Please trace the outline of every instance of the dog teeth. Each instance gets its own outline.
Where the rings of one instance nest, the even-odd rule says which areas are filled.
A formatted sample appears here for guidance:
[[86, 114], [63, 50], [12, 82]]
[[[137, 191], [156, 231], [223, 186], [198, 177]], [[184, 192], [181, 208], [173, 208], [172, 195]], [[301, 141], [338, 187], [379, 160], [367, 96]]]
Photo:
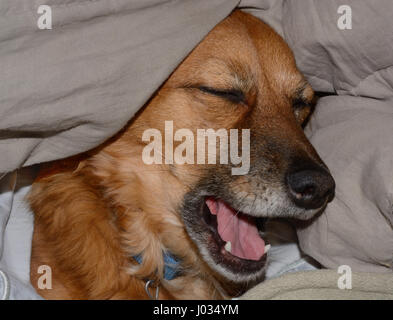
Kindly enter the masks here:
[[224, 247], [226, 251], [231, 252], [231, 242], [230, 241], [226, 242], [226, 243]]
[[264, 253], [266, 254], [271, 248], [271, 244], [269, 244], [265, 246], [265, 250]]

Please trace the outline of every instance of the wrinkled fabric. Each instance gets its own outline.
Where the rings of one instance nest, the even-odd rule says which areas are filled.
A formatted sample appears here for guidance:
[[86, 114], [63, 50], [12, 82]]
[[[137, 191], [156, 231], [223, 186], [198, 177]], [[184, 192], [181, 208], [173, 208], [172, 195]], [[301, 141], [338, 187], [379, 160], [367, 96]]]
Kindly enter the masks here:
[[26, 283], [21, 281], [16, 277], [11, 274], [13, 273], [5, 273], [0, 269], [0, 300], [43, 300], [43, 298], [37, 294], [35, 290], [30, 283]]
[[[66, 157], [88, 150], [102, 143], [121, 129], [143, 105], [176, 67], [206, 34], [235, 8], [239, 0], [184, 0], [180, 1], [148, 0], [44, 1], [23, 1], [7, 0], [0, 3], [0, 172], [11, 171], [19, 167]], [[51, 5], [53, 21], [52, 30], [40, 30], [37, 25], [38, 18], [37, 9], [39, 4]]]
[[31, 247], [33, 231], [33, 215], [26, 201], [26, 197], [38, 172], [38, 168], [33, 166], [25, 168], [0, 176], [0, 300], [15, 299], [22, 299], [35, 300], [41, 298], [30, 284], [30, 267]]
[[328, 268], [336, 268], [340, 265], [346, 264], [356, 271], [393, 272], [393, 107], [368, 98], [348, 96], [332, 96], [322, 98], [310, 124], [307, 133], [323, 160], [329, 167], [336, 182], [336, 195], [334, 201], [330, 203], [324, 213], [302, 228], [298, 229], [299, 242], [303, 250]]
[[[393, 273], [393, 24], [391, 18], [393, 2], [386, 0], [376, 2], [346, 1], [285, 1], [282, 20], [285, 37], [294, 52], [298, 66], [305, 75], [315, 90], [330, 93], [337, 93], [337, 96], [325, 97], [319, 100], [316, 110], [306, 130], [307, 136], [331, 171], [336, 183], [336, 197], [323, 214], [298, 230], [299, 242], [303, 251], [313, 257], [325, 267], [334, 268], [344, 264], [348, 265], [355, 271]], [[337, 27], [338, 13], [338, 6], [343, 4], [348, 5], [352, 8], [352, 30], [341, 30]]]

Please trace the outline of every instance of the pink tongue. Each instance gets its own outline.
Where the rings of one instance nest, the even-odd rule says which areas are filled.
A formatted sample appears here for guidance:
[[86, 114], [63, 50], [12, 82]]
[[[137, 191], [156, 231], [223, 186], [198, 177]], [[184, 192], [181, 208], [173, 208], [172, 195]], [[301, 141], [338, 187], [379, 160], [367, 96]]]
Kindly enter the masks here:
[[222, 201], [209, 198], [205, 202], [213, 215], [217, 215], [218, 232], [223, 241], [231, 241], [231, 254], [243, 259], [254, 260], [258, 260], [263, 256], [265, 248], [265, 243], [258, 233], [254, 218], [241, 214], [236, 214], [236, 211]]

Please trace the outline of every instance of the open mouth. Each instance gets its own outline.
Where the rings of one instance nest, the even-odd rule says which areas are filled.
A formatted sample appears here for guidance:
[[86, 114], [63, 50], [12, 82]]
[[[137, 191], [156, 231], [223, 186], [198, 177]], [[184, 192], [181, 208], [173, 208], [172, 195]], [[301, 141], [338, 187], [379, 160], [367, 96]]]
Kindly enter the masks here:
[[203, 219], [211, 235], [208, 248], [212, 257], [216, 260], [216, 263], [237, 274], [252, 274], [261, 271], [265, 264], [266, 260], [266, 255], [271, 246], [261, 237], [260, 232], [264, 219], [260, 218], [256, 218], [236, 210], [223, 200], [210, 197], [204, 199], [203, 214]]

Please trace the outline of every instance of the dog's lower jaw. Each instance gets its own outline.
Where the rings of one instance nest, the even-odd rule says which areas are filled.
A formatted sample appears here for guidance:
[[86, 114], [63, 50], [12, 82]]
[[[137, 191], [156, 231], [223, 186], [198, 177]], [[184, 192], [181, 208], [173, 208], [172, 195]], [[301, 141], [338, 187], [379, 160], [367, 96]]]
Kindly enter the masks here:
[[[217, 259], [213, 257], [210, 250], [208, 250], [207, 246], [199, 240], [191, 230], [189, 232], [195, 243], [197, 244], [201, 257], [213, 272], [220, 285], [225, 291], [225, 295], [233, 297], [246, 290], [250, 287], [263, 280], [265, 275], [266, 255], [259, 261], [255, 262], [255, 266], [259, 264], [260, 268], [254, 272], [246, 274], [241, 272], [237, 273], [235, 271], [225, 267], [217, 263]], [[218, 250], [222, 250], [220, 247]]]
[[217, 227], [212, 226], [202, 218], [204, 210], [208, 210], [205, 203], [206, 194], [202, 191], [188, 193], [185, 198], [183, 207], [181, 210], [183, 217], [184, 224], [189, 235], [196, 247], [201, 258], [209, 268], [227, 297], [235, 297], [240, 295], [250, 288], [263, 280], [265, 275], [265, 268], [267, 257], [264, 253], [262, 257], [254, 261], [240, 258], [226, 251], [224, 247], [225, 243], [220, 237], [217, 231]]
[[204, 259], [209, 264], [210, 268], [214, 270], [224, 287], [228, 295], [233, 296], [238, 296], [232, 292], [237, 292], [240, 290], [237, 288], [242, 288], [242, 290], [245, 290], [257, 283], [261, 282], [264, 279], [266, 262], [267, 260], [265, 255], [259, 262], [263, 266], [258, 270], [253, 273], [245, 274], [239, 274], [222, 266], [216, 262], [209, 252], [205, 248], [201, 247], [200, 251]]

